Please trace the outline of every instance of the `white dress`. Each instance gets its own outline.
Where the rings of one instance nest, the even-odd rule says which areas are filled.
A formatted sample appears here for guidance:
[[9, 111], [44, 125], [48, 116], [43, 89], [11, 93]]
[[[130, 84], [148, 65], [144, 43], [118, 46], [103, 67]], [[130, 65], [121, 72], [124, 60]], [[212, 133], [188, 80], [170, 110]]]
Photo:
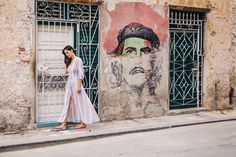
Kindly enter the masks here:
[[76, 57], [70, 64], [67, 70], [69, 74], [67, 82], [65, 91], [64, 106], [62, 113], [58, 121], [62, 123], [63, 122], [65, 122], [65, 118], [67, 117], [67, 122], [71, 122], [78, 123], [82, 121], [83, 123], [90, 124], [95, 122], [99, 122], [100, 120], [93, 106], [84, 89], [82, 85], [81, 92], [77, 94], [77, 86], [79, 79], [83, 80], [84, 77], [83, 64], [82, 60], [78, 57]]

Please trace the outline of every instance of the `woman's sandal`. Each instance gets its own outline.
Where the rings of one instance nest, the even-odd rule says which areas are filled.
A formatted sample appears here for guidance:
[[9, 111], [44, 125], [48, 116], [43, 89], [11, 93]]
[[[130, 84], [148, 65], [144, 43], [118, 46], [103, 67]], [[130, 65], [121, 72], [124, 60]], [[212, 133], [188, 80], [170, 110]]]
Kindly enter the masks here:
[[74, 128], [77, 129], [81, 129], [86, 128], [86, 124], [84, 123], [80, 123], [80, 124], [75, 126]]
[[67, 128], [67, 126], [63, 124], [62, 125], [55, 127], [55, 129], [62, 130], [66, 130]]

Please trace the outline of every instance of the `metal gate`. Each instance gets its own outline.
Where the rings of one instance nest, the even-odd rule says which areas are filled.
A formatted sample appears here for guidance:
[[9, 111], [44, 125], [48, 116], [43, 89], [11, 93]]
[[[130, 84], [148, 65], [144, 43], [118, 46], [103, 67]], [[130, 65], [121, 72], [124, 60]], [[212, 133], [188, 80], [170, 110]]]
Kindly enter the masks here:
[[53, 1], [37, 0], [37, 58], [37, 73], [36, 71], [37, 79], [37, 105], [36, 109], [37, 117], [37, 123], [40, 125], [48, 124], [56, 122], [62, 112], [64, 97], [65, 84], [68, 76], [65, 74], [64, 63], [63, 64], [64, 57], [61, 50], [67, 45], [72, 45], [75, 49], [75, 53], [83, 59], [85, 76], [83, 83], [86, 91], [96, 110], [98, 109], [98, 68], [99, 46], [98, 42], [99, 22], [99, 7], [96, 5], [91, 5], [74, 3], [58, 2]]
[[204, 19], [203, 21], [204, 14], [196, 12], [190, 12], [171, 10], [170, 13], [170, 64], [169, 68], [170, 73], [169, 82], [169, 103], [170, 109], [176, 109], [194, 107], [200, 107], [202, 103], [202, 90], [203, 52], [203, 29]]

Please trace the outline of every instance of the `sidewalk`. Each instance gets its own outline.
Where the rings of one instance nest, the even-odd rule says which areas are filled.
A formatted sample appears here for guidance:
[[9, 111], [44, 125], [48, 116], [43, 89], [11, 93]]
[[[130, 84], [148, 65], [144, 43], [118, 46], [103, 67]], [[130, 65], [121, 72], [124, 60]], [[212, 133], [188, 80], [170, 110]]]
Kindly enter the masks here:
[[46, 128], [34, 130], [26, 131], [21, 133], [15, 134], [0, 134], [0, 152], [38, 147], [78, 141], [92, 140], [94, 139], [124, 134], [149, 131], [165, 129], [176, 127], [209, 123], [225, 121], [229, 121], [236, 120], [236, 110], [228, 110], [224, 111], [213, 111], [211, 112], [207, 111], [203, 111], [196, 113], [178, 115], [158, 117], [154, 118], [150, 118], [119, 121], [107, 122], [98, 123], [89, 125], [85, 129], [77, 130], [70, 128], [64, 131], [56, 131], [51, 128]]

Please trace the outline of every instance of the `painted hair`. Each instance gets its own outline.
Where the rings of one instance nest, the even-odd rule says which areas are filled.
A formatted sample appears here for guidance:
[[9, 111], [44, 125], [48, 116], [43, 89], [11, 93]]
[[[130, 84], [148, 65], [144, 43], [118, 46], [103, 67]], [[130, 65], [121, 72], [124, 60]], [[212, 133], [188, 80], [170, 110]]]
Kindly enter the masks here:
[[135, 37], [147, 40], [151, 42], [153, 48], [159, 48], [160, 44], [160, 41], [157, 35], [156, 34], [152, 29], [145, 26], [141, 24], [137, 23], [130, 23], [130, 24], [126, 26], [122, 29], [120, 30], [117, 38], [118, 42], [118, 46], [112, 52], [112, 54], [119, 55], [122, 53], [124, 44], [124, 40], [131, 37]]
[[64, 51], [66, 50], [74, 52], [74, 50], [72, 46], [68, 45], [65, 47], [64, 48], [62, 51], [63, 56], [64, 54], [64, 62], [66, 65], [66, 67], [67, 69], [70, 64], [72, 60], [72, 59], [67, 57]]

